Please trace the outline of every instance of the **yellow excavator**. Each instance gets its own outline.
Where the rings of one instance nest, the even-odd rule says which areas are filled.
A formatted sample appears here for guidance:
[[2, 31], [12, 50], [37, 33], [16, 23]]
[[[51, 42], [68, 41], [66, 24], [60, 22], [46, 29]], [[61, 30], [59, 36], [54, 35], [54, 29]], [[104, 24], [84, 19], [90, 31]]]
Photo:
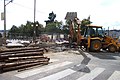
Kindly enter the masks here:
[[[110, 52], [115, 52], [120, 51], [120, 42], [119, 44], [118, 39], [115, 39], [111, 37], [106, 35], [103, 30], [102, 27], [103, 26], [88, 25], [85, 26], [82, 30], [83, 34], [81, 36], [81, 23], [79, 19], [77, 18], [76, 17], [74, 21], [71, 21], [70, 28], [70, 40], [71, 38], [70, 42], [71, 41], [78, 43], [76, 44], [83, 47], [90, 51], [99, 51], [102, 50], [100, 49], [107, 50]], [[77, 25], [77, 32], [75, 33], [74, 27], [73, 23], [74, 24], [76, 23]]]

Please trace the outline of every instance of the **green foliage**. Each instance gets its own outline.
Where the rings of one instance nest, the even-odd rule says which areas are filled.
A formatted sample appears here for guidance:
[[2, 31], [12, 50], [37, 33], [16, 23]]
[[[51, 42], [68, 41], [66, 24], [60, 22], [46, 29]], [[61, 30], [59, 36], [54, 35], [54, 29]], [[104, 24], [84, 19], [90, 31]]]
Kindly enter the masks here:
[[[72, 23], [71, 22], [70, 20], [66, 20], [66, 24], [65, 28], [64, 33], [69, 34], [69, 32], [70, 26], [68, 26]], [[74, 32], [77, 32], [75, 31], [79, 28], [77, 28], [77, 24], [75, 23], [73, 27], [74, 28]]]
[[69, 34], [69, 26], [65, 25], [64, 24], [62, 31], [63, 34]]
[[24, 25], [22, 24], [18, 27], [14, 25], [12, 27], [9, 31], [8, 33], [8, 37], [11, 38], [15, 39], [16, 38], [24, 38], [33, 37], [33, 34], [35, 28], [36, 31], [36, 36], [38, 37], [40, 33], [41, 33], [43, 29], [43, 25], [38, 22], [39, 21], [35, 22], [36, 27], [34, 28], [33, 23], [34, 22], [26, 21], [28, 22]]
[[53, 11], [50, 13], [49, 14], [48, 19], [50, 20], [45, 20], [46, 24], [47, 26], [47, 24], [55, 22], [54, 19], [55, 21], [56, 16], [57, 15], [53, 13]]
[[11, 34], [12, 36], [11, 35], [12, 39], [14, 37], [15, 38], [19, 35], [17, 33], [19, 32], [19, 28], [18, 30], [17, 26], [13, 25], [11, 29], [10, 29], [8, 33], [8, 36], [9, 38]]
[[57, 28], [56, 29], [56, 24], [54, 23], [48, 23], [46, 26], [45, 30], [47, 31], [45, 32], [54, 33], [55, 33]]
[[65, 23], [68, 27], [69, 26], [71, 22], [70, 20], [66, 20]]
[[[85, 27], [86, 25], [90, 25], [92, 22], [90, 20], [90, 15], [87, 19], [83, 19], [81, 22], [81, 34], [84, 34]], [[71, 21], [70, 20], [66, 20], [66, 25], [64, 27], [64, 33], [70, 34], [69, 33], [69, 26], [71, 23]], [[78, 25], [75, 23], [74, 22], [74, 26], [73, 29], [74, 27], [74, 32], [76, 32], [77, 28]], [[74, 35], [76, 35], [75, 33]]]
[[45, 28], [46, 33], [53, 33], [51, 34], [56, 33], [61, 33], [61, 28], [62, 22], [55, 21], [55, 22], [48, 23]]
[[56, 17], [56, 13], [55, 15], [53, 12], [49, 13], [49, 17], [48, 18], [49, 20], [44, 21], [46, 22], [45, 33], [51, 33], [49, 34], [58, 33], [63, 33], [63, 22], [61, 20], [60, 22], [56, 20], [54, 20]]
[[90, 20], [90, 15], [87, 19], [83, 19], [81, 22], [81, 34], [83, 35], [86, 28], [86, 25], [90, 25], [92, 22]]
[[88, 19], [83, 19], [81, 23], [81, 26], [85, 26], [91, 24], [92, 22]]
[[55, 15], [52, 11], [52, 13], [49, 13], [49, 17], [48, 18], [50, 22], [53, 22], [56, 17], [56, 13]]

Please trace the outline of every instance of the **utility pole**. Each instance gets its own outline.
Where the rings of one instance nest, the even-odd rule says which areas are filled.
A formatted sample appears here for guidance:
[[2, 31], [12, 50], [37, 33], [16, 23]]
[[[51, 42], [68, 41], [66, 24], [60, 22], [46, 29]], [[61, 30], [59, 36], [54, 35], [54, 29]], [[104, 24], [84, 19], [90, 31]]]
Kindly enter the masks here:
[[33, 40], [34, 43], [36, 39], [36, 22], [35, 24], [36, 18], [36, 0], [34, 0], [34, 23], [33, 28], [34, 26], [33, 30], [34, 28]]
[[4, 34], [5, 46], [6, 44], [6, 5], [5, 0], [4, 1]]
[[4, 0], [4, 41], [6, 46], [6, 7], [9, 3], [13, 1], [14, 0], [10, 0], [6, 5], [6, 1], [5, 3], [6, 0]]

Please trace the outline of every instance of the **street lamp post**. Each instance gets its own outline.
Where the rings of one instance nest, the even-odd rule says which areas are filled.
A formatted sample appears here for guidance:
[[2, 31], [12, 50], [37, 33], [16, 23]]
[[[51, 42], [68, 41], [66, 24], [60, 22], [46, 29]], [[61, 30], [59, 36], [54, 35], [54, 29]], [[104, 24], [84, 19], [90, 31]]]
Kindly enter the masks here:
[[11, 0], [6, 4], [5, 0], [4, 1], [4, 36], [5, 46], [6, 44], [6, 7], [9, 3], [13, 1], [14, 0]]
[[4, 1], [4, 33], [5, 45], [6, 43], [6, 5], [5, 0]]
[[36, 22], [35, 24], [36, 18], [36, 0], [34, 0], [34, 31], [33, 38], [33, 42], [35, 42], [36, 36]]

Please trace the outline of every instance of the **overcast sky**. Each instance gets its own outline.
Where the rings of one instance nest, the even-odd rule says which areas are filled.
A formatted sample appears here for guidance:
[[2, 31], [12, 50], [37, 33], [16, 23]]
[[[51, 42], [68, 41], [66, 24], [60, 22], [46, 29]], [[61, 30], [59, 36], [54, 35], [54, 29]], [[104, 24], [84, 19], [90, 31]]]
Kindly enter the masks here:
[[[37, 1], [36, 8], [36, 21], [38, 21], [45, 26], [45, 22], [44, 21], [48, 19], [48, 17], [49, 13], [53, 11], [56, 15], [57, 15], [56, 20], [65, 22], [64, 21], [64, 17], [65, 18], [67, 12], [77, 12], [78, 16], [79, 19], [81, 20], [88, 17], [90, 14], [91, 16], [91, 21], [92, 21], [94, 25], [98, 25], [102, 26], [107, 29], [109, 26], [111, 30], [112, 29], [120, 29], [120, 10], [119, 12], [120, 4], [120, 0], [35, 0]], [[7, 27], [5, 28], [9, 29], [13, 26], [12, 25], [20, 26], [21, 24], [25, 24], [27, 20], [28, 21], [34, 21], [33, 16], [34, 18], [33, 6], [34, 8], [34, 0], [13, 0], [13, 2], [6, 6], [7, 14], [6, 12], [7, 18]], [[0, 0], [0, 13], [3, 12], [3, 1], [5, 0]], [[3, 21], [0, 20], [0, 30], [2, 30], [4, 29], [3, 25]], [[11, 0], [6, 0], [6, 4], [9, 1]]]

